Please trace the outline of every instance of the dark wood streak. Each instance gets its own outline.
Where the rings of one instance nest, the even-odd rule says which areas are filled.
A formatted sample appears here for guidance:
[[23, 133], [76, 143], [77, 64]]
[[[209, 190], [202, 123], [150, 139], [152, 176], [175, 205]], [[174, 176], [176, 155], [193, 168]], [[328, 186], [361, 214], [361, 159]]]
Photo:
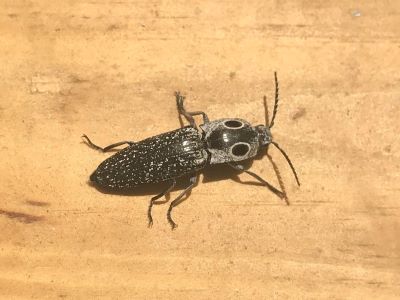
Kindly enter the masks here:
[[293, 114], [292, 119], [292, 120], [296, 120], [302, 117], [306, 114], [306, 109], [303, 107], [301, 107]]
[[3, 215], [11, 219], [15, 219], [20, 222], [27, 224], [30, 224], [36, 222], [41, 221], [45, 218], [42, 216], [37, 216], [19, 212], [14, 212], [0, 209], [0, 215]]
[[26, 203], [30, 205], [35, 206], [41, 207], [50, 206], [50, 204], [46, 202], [41, 201], [27, 200], [26, 199]]

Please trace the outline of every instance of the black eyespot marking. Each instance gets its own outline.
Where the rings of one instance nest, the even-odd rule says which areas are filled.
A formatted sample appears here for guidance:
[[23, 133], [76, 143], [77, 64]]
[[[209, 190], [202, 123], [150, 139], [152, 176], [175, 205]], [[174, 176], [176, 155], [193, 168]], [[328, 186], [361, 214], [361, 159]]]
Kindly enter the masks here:
[[247, 154], [249, 152], [250, 148], [248, 144], [240, 143], [241, 144], [237, 144], [232, 147], [232, 154], [236, 156], [243, 156]]
[[243, 123], [239, 121], [235, 120], [229, 120], [224, 122], [224, 125], [229, 128], [239, 128], [243, 126]]

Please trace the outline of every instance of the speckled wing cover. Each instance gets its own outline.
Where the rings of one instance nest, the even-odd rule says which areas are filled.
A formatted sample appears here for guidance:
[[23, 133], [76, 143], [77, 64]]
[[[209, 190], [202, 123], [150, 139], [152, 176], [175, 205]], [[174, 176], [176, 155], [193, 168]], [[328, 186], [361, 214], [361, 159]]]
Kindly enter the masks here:
[[139, 185], [147, 183], [155, 183], [178, 177], [202, 169], [206, 165], [208, 158], [208, 154], [206, 150], [199, 131], [194, 128], [188, 126], [183, 128], [172, 131], [143, 140], [121, 150], [101, 163], [97, 169], [90, 177], [91, 181], [95, 182], [100, 186], [108, 188], [132, 188]]

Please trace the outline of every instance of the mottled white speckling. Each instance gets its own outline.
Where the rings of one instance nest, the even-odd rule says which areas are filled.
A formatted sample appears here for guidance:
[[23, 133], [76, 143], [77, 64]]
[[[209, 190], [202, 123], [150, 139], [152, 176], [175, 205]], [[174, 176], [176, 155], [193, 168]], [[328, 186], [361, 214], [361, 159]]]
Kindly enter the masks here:
[[208, 154], [205, 150], [201, 135], [195, 128], [189, 127], [185, 127], [180, 129], [169, 132], [143, 140], [123, 149], [119, 152], [110, 157], [100, 164], [94, 174], [97, 183], [102, 186], [112, 188], [131, 188], [146, 183], [153, 183], [160, 182], [192, 173], [203, 168], [207, 164]]

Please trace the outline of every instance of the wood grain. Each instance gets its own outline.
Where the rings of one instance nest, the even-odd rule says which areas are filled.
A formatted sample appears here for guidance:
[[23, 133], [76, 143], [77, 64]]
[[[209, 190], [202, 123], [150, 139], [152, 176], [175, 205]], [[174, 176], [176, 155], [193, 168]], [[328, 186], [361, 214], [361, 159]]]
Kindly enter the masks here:
[[[0, 298], [7, 299], [301, 299], [395, 299], [400, 297], [400, 207], [399, 203], [400, 155], [400, 1], [394, 1], [245, 1], [22, 1], [5, 0], [0, 3], [0, 225]], [[103, 194], [87, 184], [88, 176], [107, 155], [93, 151], [80, 141], [83, 132], [101, 146], [127, 139], [138, 140], [179, 127], [173, 92], [179, 90], [186, 95], [188, 109], [206, 111], [211, 118], [240, 117], [255, 123], [264, 123], [262, 99], [264, 93], [272, 106], [275, 69], [280, 79], [281, 103], [273, 131], [275, 140], [288, 152], [298, 171], [303, 186], [298, 188], [283, 157], [273, 148], [270, 153], [278, 167], [291, 203], [288, 207], [264, 187], [240, 184], [227, 169], [208, 170], [188, 200], [173, 212], [179, 227], [171, 232], [166, 219], [166, 206], [155, 206], [153, 228], [148, 230], [146, 214], [149, 198], [160, 191], [156, 188], [144, 190], [133, 196]], [[255, 160], [251, 170], [278, 185], [268, 158]], [[251, 178], [241, 174], [241, 181], [251, 182]]]

